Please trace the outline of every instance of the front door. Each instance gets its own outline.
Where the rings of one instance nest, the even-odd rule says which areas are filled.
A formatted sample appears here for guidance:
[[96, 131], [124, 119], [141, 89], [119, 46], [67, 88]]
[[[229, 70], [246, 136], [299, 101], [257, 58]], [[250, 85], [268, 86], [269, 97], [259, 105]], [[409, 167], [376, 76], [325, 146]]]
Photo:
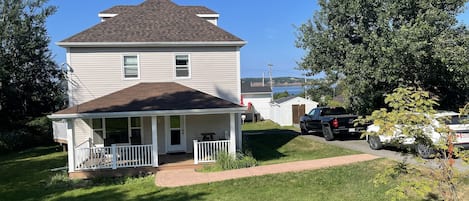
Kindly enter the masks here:
[[172, 152], [186, 152], [186, 147], [185, 126], [185, 116], [167, 116], [166, 118], [165, 116], [166, 134], [166, 144], [167, 152], [171, 153]]

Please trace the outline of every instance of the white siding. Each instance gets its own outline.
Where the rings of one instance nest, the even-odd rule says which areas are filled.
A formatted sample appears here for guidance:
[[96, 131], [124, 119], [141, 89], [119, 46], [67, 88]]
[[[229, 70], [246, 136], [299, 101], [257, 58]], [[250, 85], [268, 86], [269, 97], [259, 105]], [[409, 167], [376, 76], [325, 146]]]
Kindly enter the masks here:
[[212, 115], [194, 115], [186, 116], [186, 130], [187, 150], [192, 153], [193, 147], [193, 140], [199, 140], [203, 139], [201, 133], [205, 133], [212, 132], [217, 134], [213, 137], [217, 140], [220, 139], [225, 139], [225, 132], [229, 133], [230, 125], [230, 121], [229, 114], [216, 114]]
[[271, 120], [277, 123], [282, 126], [288, 126], [293, 124], [292, 104], [293, 105], [299, 105], [304, 104], [305, 106], [305, 113], [307, 113], [312, 109], [317, 107], [318, 103], [314, 101], [308, 100], [301, 97], [297, 97], [288, 101], [278, 104], [272, 104], [271, 107]]
[[[116, 91], [136, 84], [140, 82], [177, 82], [184, 85], [207, 93], [239, 104], [239, 89], [240, 81], [238, 65], [239, 55], [238, 49], [234, 47], [201, 47], [199, 48], [70, 48], [69, 63], [73, 70], [72, 81], [73, 89], [71, 92], [73, 104], [78, 104], [103, 96]], [[140, 64], [140, 79], [134, 80], [124, 80], [122, 73], [122, 55], [134, 54], [139, 56]], [[177, 79], [174, 75], [174, 55], [177, 53], [185, 53], [190, 54], [191, 78], [187, 79]]]
[[247, 107], [248, 103], [251, 103], [253, 105], [257, 112], [259, 112], [262, 118], [265, 119], [270, 119], [270, 109], [271, 99], [271, 94], [243, 94], [243, 102]]
[[89, 121], [88, 119], [75, 119], [74, 122], [74, 131], [75, 141], [75, 145], [78, 145], [82, 143], [91, 138], [91, 128], [89, 124], [88, 125]]

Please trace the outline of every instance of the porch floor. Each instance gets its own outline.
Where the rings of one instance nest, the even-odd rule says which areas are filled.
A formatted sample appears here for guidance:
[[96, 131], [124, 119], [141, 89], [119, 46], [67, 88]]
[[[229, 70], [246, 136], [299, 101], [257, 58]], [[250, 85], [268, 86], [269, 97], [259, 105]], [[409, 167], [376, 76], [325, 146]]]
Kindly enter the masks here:
[[194, 154], [184, 153], [178, 153], [174, 154], [168, 154], [160, 155], [158, 156], [159, 164], [158, 170], [165, 170], [194, 168], [194, 169], [202, 167], [202, 165], [198, 165], [194, 164], [193, 155]]

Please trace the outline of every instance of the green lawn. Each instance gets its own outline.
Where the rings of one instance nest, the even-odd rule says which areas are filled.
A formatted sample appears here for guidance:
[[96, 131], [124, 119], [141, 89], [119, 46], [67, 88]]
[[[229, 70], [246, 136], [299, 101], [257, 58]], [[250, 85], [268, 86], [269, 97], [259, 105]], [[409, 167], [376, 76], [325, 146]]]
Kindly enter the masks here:
[[346, 166], [296, 173], [290, 173], [249, 178], [206, 184], [175, 188], [162, 188], [154, 186], [154, 177], [120, 179], [86, 182], [78, 182], [74, 185], [70, 185], [72, 182], [49, 186], [51, 177], [58, 173], [49, 171], [50, 168], [60, 167], [65, 164], [66, 158], [64, 153], [56, 151], [55, 147], [39, 148], [5, 156], [1, 156], [0, 169], [0, 200], [58, 200], [146, 200], [342, 200], [346, 198], [350, 200], [386, 200], [385, 192], [387, 187], [374, 187], [370, 180], [376, 172], [375, 167], [390, 163], [385, 160], [378, 160]]
[[[389, 200], [384, 193], [390, 186], [374, 187], [371, 180], [378, 171], [377, 167], [390, 165], [389, 161], [384, 159], [344, 166], [318, 170], [262, 176], [214, 183], [175, 188], [161, 188], [154, 185], [154, 176], [135, 178], [105, 179], [89, 181], [70, 181], [65, 178], [65, 173], [57, 172], [51, 172], [50, 169], [64, 166], [66, 162], [66, 154], [55, 147], [33, 149], [0, 157], [0, 200], [134, 200], [345, 200]], [[244, 130], [249, 133], [259, 135], [247, 135], [246, 142], [253, 155], [262, 164], [280, 163], [281, 162], [320, 158], [357, 153], [356, 152], [326, 145], [309, 140], [286, 128], [277, 126], [269, 122], [260, 122], [257, 127], [254, 123]]]
[[317, 159], [354, 154], [359, 154], [360, 152], [341, 148], [329, 145], [308, 139], [303, 136], [299, 136], [297, 132], [290, 127], [282, 127], [270, 121], [263, 121], [263, 122], [244, 124], [243, 127], [243, 131], [245, 135], [244, 140], [245, 146], [250, 153], [256, 158], [261, 165], [288, 162], [293, 161]]

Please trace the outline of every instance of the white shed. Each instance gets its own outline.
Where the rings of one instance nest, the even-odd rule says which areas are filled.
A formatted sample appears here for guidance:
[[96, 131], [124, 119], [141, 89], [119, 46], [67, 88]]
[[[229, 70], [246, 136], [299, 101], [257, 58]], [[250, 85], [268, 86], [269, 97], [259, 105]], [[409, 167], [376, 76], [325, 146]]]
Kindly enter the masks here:
[[270, 106], [272, 99], [272, 92], [269, 86], [251, 86], [251, 83], [244, 83], [244, 81], [241, 85], [241, 95], [243, 103], [245, 106], [251, 105], [253, 106], [255, 110], [254, 112], [260, 114], [260, 118], [263, 119], [270, 119]]
[[318, 107], [318, 102], [317, 102], [300, 97], [292, 96], [278, 99], [271, 103], [271, 110], [270, 114], [271, 120], [277, 123], [282, 126], [290, 126], [295, 124], [299, 124], [300, 117], [307, 113], [312, 109]]

